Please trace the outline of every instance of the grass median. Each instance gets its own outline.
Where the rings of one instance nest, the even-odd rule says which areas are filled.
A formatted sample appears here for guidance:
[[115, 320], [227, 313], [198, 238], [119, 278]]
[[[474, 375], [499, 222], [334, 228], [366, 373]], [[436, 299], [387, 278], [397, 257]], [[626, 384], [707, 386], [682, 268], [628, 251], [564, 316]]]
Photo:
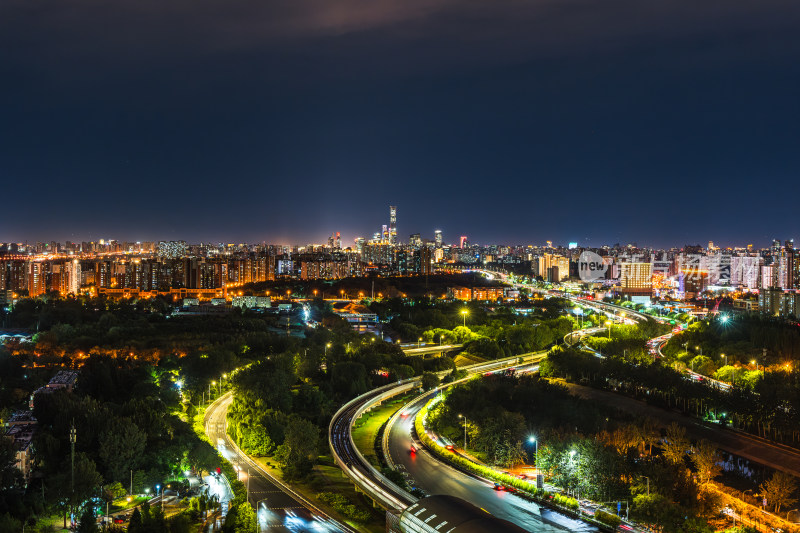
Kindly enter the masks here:
[[363, 414], [355, 423], [352, 430], [353, 440], [357, 448], [372, 465], [379, 469], [383, 466], [376, 454], [375, 446], [377, 438], [381, 428], [397, 410], [404, 406], [417, 393], [408, 393], [393, 398], [374, 408], [370, 411]]

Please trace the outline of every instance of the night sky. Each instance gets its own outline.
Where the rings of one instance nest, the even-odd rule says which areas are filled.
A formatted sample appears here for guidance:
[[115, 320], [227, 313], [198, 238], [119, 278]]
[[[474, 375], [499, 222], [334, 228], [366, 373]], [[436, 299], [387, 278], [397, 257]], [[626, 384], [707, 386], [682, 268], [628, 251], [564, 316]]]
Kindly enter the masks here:
[[289, 243], [325, 242], [331, 231], [341, 231], [346, 245], [357, 235], [368, 237], [388, 221], [388, 205], [398, 205], [398, 237], [443, 230], [447, 243], [467, 234], [472, 242], [535, 244], [575, 241], [587, 246], [632, 242], [659, 247], [713, 241], [720, 245], [767, 244], [771, 238], [800, 238], [800, 222], [795, 208], [800, 170], [800, 3], [796, 0], [250, 0], [58, 0], [2, 0], [0, 14], [0, 241], [119, 239]]

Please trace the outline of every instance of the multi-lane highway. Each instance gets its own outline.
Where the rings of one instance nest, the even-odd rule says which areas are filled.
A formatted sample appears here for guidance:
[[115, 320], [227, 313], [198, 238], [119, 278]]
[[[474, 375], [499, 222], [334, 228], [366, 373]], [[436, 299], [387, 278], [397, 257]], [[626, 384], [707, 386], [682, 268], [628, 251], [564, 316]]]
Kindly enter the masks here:
[[[596, 531], [597, 528], [555, 512], [551, 511], [510, 492], [494, 490], [494, 484], [482, 479], [464, 473], [449, 466], [435, 458], [426, 450], [413, 432], [414, 417], [431, 396], [426, 396], [406, 406], [390, 425], [386, 440], [388, 448], [389, 459], [401, 472], [405, 472], [412, 484], [428, 494], [447, 494], [456, 495], [484, 509], [496, 517], [508, 520], [532, 532], [579, 531]], [[416, 450], [412, 451], [412, 443]]]
[[257, 511], [260, 531], [292, 531], [296, 532], [309, 531], [320, 533], [325, 531], [354, 533], [351, 528], [333, 520], [284, 484], [272, 477], [238, 448], [226, 434], [226, 413], [233, 399], [232, 394], [228, 393], [222, 396], [209, 407], [205, 417], [206, 433], [209, 438], [217, 447], [220, 452], [237, 470], [242, 481], [249, 486], [249, 501]]

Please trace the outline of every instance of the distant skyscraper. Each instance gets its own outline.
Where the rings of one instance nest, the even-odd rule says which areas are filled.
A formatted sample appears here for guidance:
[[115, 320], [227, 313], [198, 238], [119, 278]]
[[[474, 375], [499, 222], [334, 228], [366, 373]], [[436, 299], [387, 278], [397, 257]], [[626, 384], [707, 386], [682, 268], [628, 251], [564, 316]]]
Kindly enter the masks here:
[[366, 239], [363, 237], [356, 237], [354, 241], [356, 247], [357, 253], [361, 254], [365, 245]]
[[393, 244], [397, 244], [397, 239], [396, 216], [396, 206], [390, 206], [390, 212], [389, 235], [389, 243], [395, 245]]
[[461, 236], [460, 239], [460, 248], [463, 249], [467, 243], [467, 236]]
[[441, 248], [443, 244], [442, 230], [435, 230], [435, 244], [436, 248]]

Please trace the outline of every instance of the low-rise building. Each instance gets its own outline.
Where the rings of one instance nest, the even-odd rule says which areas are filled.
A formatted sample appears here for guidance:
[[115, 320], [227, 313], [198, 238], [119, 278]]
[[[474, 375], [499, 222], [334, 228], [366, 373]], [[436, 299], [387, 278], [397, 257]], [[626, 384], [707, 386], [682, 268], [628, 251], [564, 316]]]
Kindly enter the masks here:
[[473, 300], [482, 301], [495, 301], [504, 298], [505, 294], [505, 287], [474, 287], [470, 288], [464, 287], [450, 287], [447, 291], [447, 296], [450, 298], [465, 301]]
[[232, 307], [239, 307], [247, 309], [256, 308], [271, 308], [271, 300], [269, 297], [255, 296], [236, 296], [232, 298]]
[[26, 482], [29, 480], [33, 465], [33, 456], [32, 441], [38, 427], [37, 422], [31, 411], [20, 411], [13, 414], [7, 423], [7, 428], [5, 432], [5, 437], [11, 439], [14, 445], [14, 465], [19, 470]]
[[751, 313], [759, 311], [759, 304], [758, 300], [754, 299], [734, 299], [732, 304], [734, 311], [744, 313]]
[[78, 378], [78, 372], [62, 370], [57, 373], [45, 386], [41, 387], [33, 392], [30, 397], [29, 404], [30, 409], [33, 409], [35, 398], [37, 394], [49, 394], [57, 390], [65, 390], [71, 393], [74, 388]]

